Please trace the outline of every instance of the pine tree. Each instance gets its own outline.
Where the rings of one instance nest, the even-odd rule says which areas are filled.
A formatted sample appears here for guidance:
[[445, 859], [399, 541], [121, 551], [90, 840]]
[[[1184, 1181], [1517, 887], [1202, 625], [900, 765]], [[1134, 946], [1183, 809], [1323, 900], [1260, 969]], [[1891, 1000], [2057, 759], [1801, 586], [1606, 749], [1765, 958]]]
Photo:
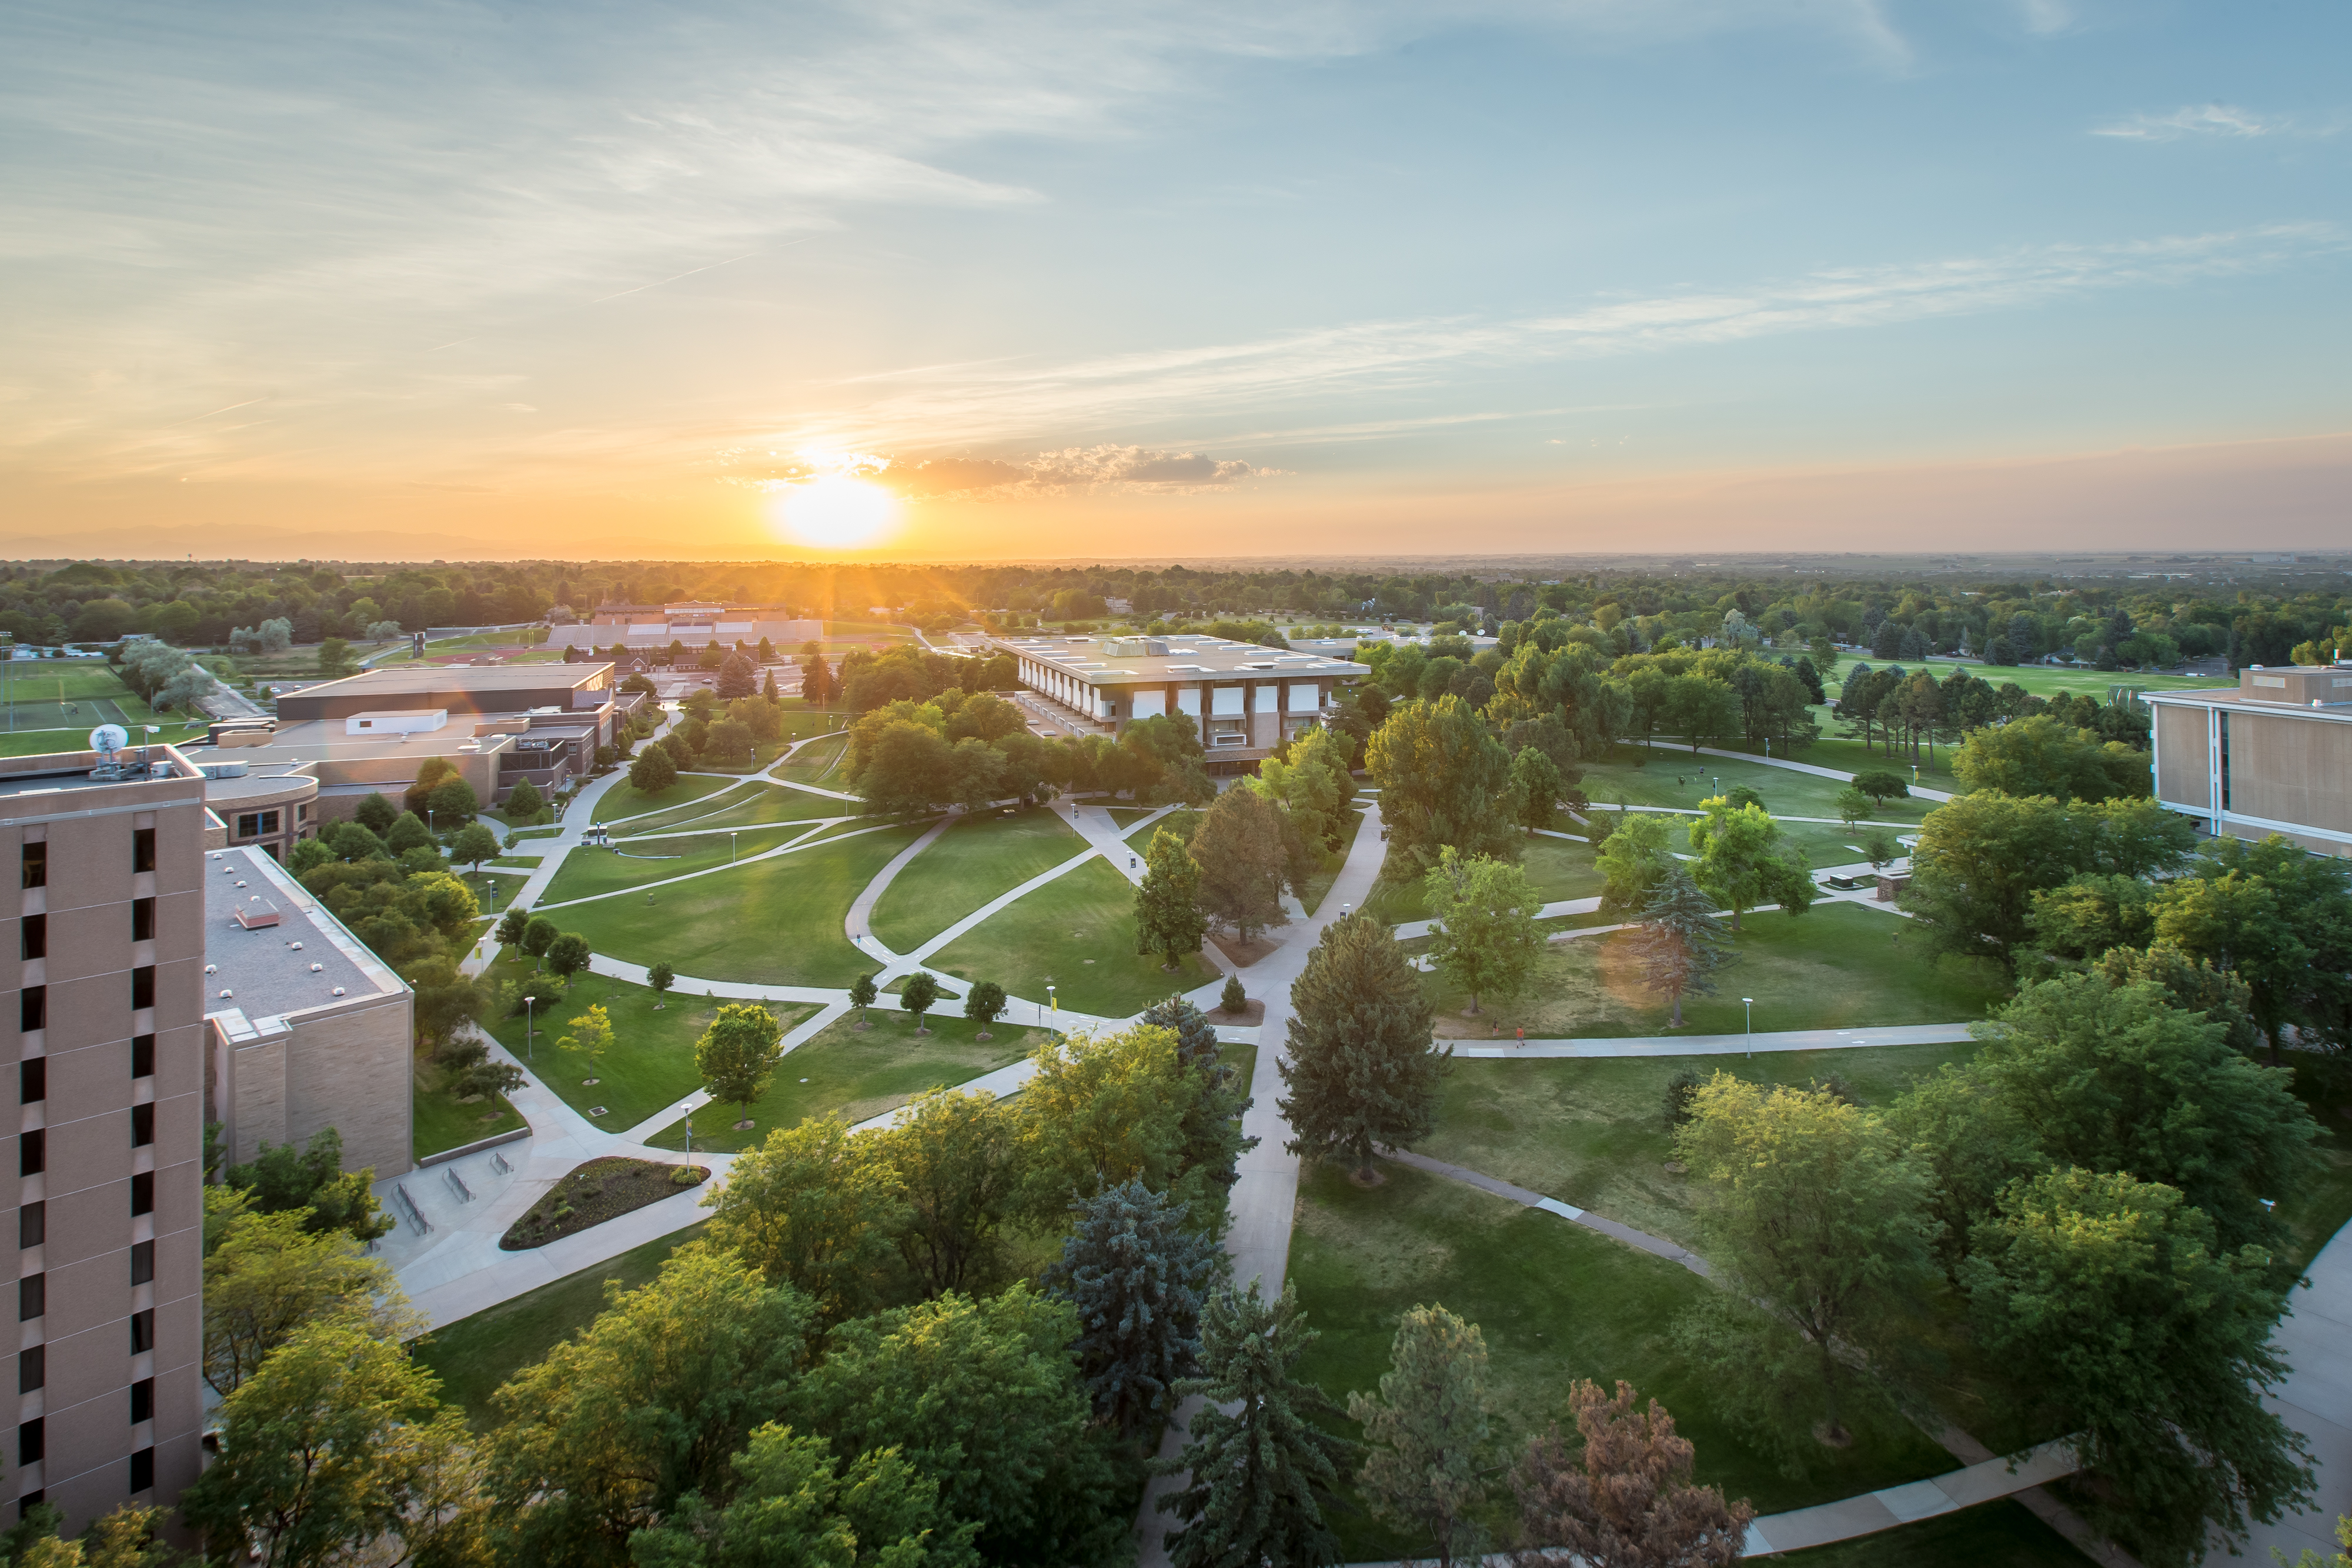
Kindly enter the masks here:
[[1569, 1403], [1583, 1442], [1573, 1455], [1556, 1425], [1529, 1441], [1513, 1472], [1512, 1482], [1520, 1504], [1520, 1534], [1534, 1563], [1580, 1562], [1637, 1568], [1698, 1568], [1737, 1563], [1754, 1509], [1745, 1500], [1727, 1504], [1719, 1487], [1692, 1485], [1695, 1446], [1677, 1435], [1672, 1416], [1653, 1398], [1645, 1411], [1636, 1410], [1633, 1387], [1620, 1379], [1613, 1399], [1588, 1380], [1571, 1386]]
[[1236, 1182], [1239, 1155], [1256, 1145], [1258, 1139], [1242, 1135], [1241, 1120], [1252, 1100], [1235, 1070], [1224, 1062], [1213, 1027], [1198, 1009], [1180, 995], [1172, 996], [1141, 1013], [1139, 1022], [1170, 1030], [1176, 1035], [1179, 1061], [1198, 1086], [1198, 1092], [1183, 1121], [1183, 1150], [1180, 1171], [1206, 1170], [1220, 1192]]
[[1171, 1469], [1189, 1473], [1188, 1486], [1160, 1500], [1159, 1507], [1184, 1521], [1165, 1542], [1175, 1568], [1220, 1568], [1265, 1563], [1307, 1568], [1340, 1562], [1339, 1544], [1323, 1517], [1340, 1483], [1339, 1465], [1349, 1446], [1318, 1422], [1342, 1412], [1318, 1387], [1294, 1375], [1295, 1363], [1316, 1338], [1288, 1286], [1269, 1304], [1254, 1279], [1244, 1295], [1228, 1287], [1210, 1298], [1201, 1316], [1202, 1375], [1178, 1383], [1174, 1396], [1204, 1400], [1190, 1425], [1190, 1440]]
[[1452, 1051], [1435, 1050], [1431, 1033], [1433, 1012], [1417, 973], [1387, 928], [1360, 912], [1328, 926], [1292, 990], [1293, 1016], [1287, 1026], [1288, 1059], [1279, 1068], [1291, 1094], [1278, 1107], [1297, 1134], [1286, 1146], [1290, 1152], [1353, 1166], [1361, 1178], [1369, 1178], [1374, 1145], [1404, 1146], [1427, 1134], [1433, 1124], [1439, 1082]]
[[1147, 856], [1146, 876], [1135, 894], [1139, 956], [1158, 952], [1165, 956], [1164, 970], [1177, 970], [1183, 956], [1199, 950], [1206, 925], [1198, 904], [1200, 869], [1187, 853], [1184, 843], [1164, 830], [1156, 831]]
[[1487, 1357], [1480, 1330], [1441, 1306], [1423, 1306], [1405, 1312], [1392, 1344], [1391, 1370], [1381, 1376], [1378, 1397], [1350, 1394], [1348, 1415], [1362, 1425], [1369, 1453], [1360, 1472], [1360, 1484], [1375, 1516], [1426, 1534], [1443, 1568], [1465, 1555], [1475, 1559], [1480, 1534], [1475, 1516], [1487, 1491], [1485, 1475], [1490, 1443], [1491, 1405], [1486, 1386]]
[[1213, 1239], [1184, 1226], [1189, 1209], [1130, 1179], [1071, 1207], [1079, 1217], [1060, 1260], [1045, 1271], [1047, 1291], [1071, 1301], [1080, 1315], [1080, 1333], [1074, 1347], [1098, 1414], [1130, 1435], [1148, 1416], [1172, 1411], [1175, 1383], [1197, 1371], [1199, 1320], [1204, 1294], [1229, 1266], [1226, 1253]]
[[1665, 875], [1643, 909], [1633, 944], [1642, 964], [1645, 985], [1673, 1004], [1672, 1027], [1681, 1028], [1683, 997], [1714, 995], [1713, 971], [1738, 957], [1729, 948], [1712, 901], [1700, 890], [1687, 870], [1677, 862]]

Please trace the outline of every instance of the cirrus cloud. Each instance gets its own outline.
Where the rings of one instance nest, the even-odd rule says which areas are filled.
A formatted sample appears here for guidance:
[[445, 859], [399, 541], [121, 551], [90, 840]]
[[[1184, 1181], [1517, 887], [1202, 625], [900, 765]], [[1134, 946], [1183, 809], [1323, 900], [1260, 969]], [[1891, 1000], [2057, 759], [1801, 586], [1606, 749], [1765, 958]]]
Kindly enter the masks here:
[[2186, 106], [2163, 115], [2140, 114], [2111, 124], [2094, 128], [2092, 135], [2126, 140], [2168, 141], [2194, 135], [2247, 139], [2280, 133], [2292, 129], [2292, 122], [2283, 117], [2264, 116], [2241, 108], [2217, 103]]

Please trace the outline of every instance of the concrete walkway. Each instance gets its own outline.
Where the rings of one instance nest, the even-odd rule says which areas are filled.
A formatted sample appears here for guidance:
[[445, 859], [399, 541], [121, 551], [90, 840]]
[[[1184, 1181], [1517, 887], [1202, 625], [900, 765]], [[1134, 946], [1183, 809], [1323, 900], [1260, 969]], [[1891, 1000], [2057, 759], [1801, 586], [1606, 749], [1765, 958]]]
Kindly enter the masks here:
[[2288, 1301], [2288, 1312], [2273, 1336], [2290, 1368], [2286, 1380], [2263, 1403], [2305, 1437], [2315, 1457], [2315, 1507], [2269, 1525], [2253, 1525], [2244, 1557], [2233, 1559], [2218, 1545], [2208, 1550], [2206, 1561], [2212, 1565], [2231, 1562], [2269, 1563], [2274, 1548], [2292, 1564], [2306, 1549], [2318, 1552], [2322, 1563], [2333, 1563], [2340, 1550], [2334, 1533], [2337, 1518], [2352, 1514], [2352, 1227], [2346, 1227], [2324, 1247]]
[[[1313, 915], [1287, 929], [1283, 944], [1244, 974], [1244, 988], [1265, 1009], [1243, 1132], [1258, 1141], [1238, 1161], [1236, 1181], [1227, 1198], [1232, 1221], [1225, 1241], [1236, 1286], [1259, 1279], [1268, 1298], [1278, 1295], [1283, 1286], [1296, 1210], [1301, 1159], [1285, 1148], [1292, 1132], [1276, 1107], [1284, 1092], [1279, 1068], [1286, 1054], [1286, 1027], [1291, 1016], [1289, 995], [1317, 942], [1343, 909], [1361, 904], [1371, 892], [1386, 854], [1378, 804], [1368, 805], [1342, 869]], [[1181, 1474], [1155, 1476], [1148, 1485], [1136, 1523], [1139, 1568], [1163, 1568], [1170, 1562], [1164, 1543], [1171, 1518], [1157, 1510], [1157, 1500], [1186, 1484]], [[1192, 1414], [1199, 1406], [1197, 1400], [1179, 1408], [1164, 1433], [1159, 1457], [1171, 1460], [1181, 1456]]]

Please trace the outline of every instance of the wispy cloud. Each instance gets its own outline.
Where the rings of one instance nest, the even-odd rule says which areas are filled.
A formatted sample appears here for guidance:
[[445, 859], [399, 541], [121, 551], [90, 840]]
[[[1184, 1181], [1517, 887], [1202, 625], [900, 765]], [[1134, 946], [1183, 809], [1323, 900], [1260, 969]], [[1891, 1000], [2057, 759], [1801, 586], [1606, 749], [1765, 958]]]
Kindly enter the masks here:
[[[1280, 470], [1234, 459], [1131, 444], [1101, 444], [1003, 458], [959, 456], [899, 458], [884, 454], [859, 456], [853, 462], [856, 471], [907, 497], [1009, 498], [1113, 490], [1185, 495], [1227, 487], [1244, 480], [1277, 476]], [[801, 457], [763, 461], [738, 452], [723, 460], [727, 482], [767, 489], [795, 483], [824, 469], [843, 465]]]
[[2143, 113], [2093, 129], [2092, 135], [2137, 141], [2170, 141], [2190, 136], [2209, 136], [2242, 139], [2277, 134], [2294, 130], [2293, 122], [2284, 117], [2261, 115], [2241, 108], [2217, 103], [2186, 106], [2163, 115]]
[[1498, 320], [1455, 317], [1369, 321], [1300, 330], [1243, 341], [1169, 348], [1043, 365], [1010, 361], [928, 367], [870, 376], [831, 389], [837, 413], [812, 427], [778, 434], [783, 444], [857, 443], [898, 446], [1012, 443], [1046, 431], [1108, 427], [1137, 421], [1201, 423], [1349, 394], [1397, 394], [1462, 383], [1506, 366], [1688, 350], [1773, 336], [1892, 325], [1923, 319], [2029, 308], [2073, 294], [2254, 272], [2352, 248], [2345, 231], [2331, 224], [2302, 224], [2105, 245], [2062, 245], [1929, 263], [1841, 268], [1748, 288], [1609, 301], [1565, 313]]

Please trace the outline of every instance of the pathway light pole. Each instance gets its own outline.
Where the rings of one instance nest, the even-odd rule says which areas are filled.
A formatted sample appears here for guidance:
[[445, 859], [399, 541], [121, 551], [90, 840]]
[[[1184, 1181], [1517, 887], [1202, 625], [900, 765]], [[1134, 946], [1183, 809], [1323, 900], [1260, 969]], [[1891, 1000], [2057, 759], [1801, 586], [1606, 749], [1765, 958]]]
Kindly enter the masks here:
[[535, 996], [526, 997], [527, 1015], [527, 1061], [535, 1063]]
[[730, 830], [730, 864], [735, 862], [736, 857], [736, 842], [737, 835], [736, 831]]
[[1743, 1003], [1746, 1011], [1747, 1057], [1752, 1061], [1753, 1048], [1752, 1010], [1753, 1005], [1753, 998], [1742, 998]]
[[683, 1119], [685, 1133], [685, 1153], [689, 1166], [691, 1155], [691, 1114], [689, 1111]]
[[1058, 1001], [1055, 994], [1056, 987], [1053, 984], [1049, 983], [1046, 988], [1051, 1009], [1055, 1014], [1058, 1015]]

